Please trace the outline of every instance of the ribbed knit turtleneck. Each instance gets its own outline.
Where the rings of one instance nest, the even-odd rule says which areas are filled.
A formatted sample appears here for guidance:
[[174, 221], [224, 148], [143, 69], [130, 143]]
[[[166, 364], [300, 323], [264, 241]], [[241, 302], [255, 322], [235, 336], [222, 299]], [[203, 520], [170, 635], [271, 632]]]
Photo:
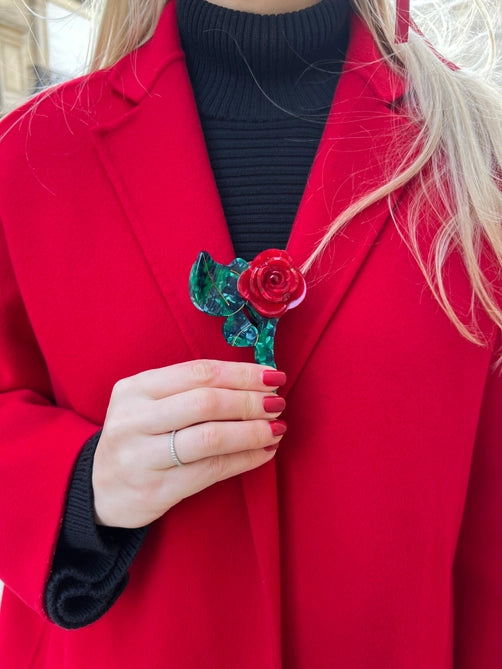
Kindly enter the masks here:
[[236, 254], [249, 260], [266, 247], [284, 248], [286, 244], [331, 104], [345, 53], [348, 31], [348, 0], [324, 0], [313, 6], [299, 11], [275, 15], [257, 15], [223, 8], [203, 0], [176, 0], [179, 30], [209, 155]]
[[293, 114], [312, 115], [329, 107], [345, 50], [348, 0], [325, 0], [304, 10], [279, 15], [262, 15], [236, 11], [214, 5], [204, 0], [177, 0], [179, 28], [192, 83], [200, 110], [204, 116], [247, 120], [260, 119], [284, 118], [285, 114], [280, 107]]

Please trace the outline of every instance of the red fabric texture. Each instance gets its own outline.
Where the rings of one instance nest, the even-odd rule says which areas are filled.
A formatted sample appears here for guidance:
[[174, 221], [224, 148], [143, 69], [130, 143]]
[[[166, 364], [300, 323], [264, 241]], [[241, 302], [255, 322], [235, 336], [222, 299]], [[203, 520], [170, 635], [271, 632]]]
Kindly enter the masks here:
[[[207, 154], [177, 34], [174, 6], [169, 3], [153, 40], [111, 69], [65, 85], [15, 113], [1, 125], [0, 164], [0, 477], [0, 577], [6, 583], [0, 619], [0, 666], [4, 669], [234, 668], [245, 669], [493, 669], [501, 664], [502, 583], [501, 546], [502, 378], [492, 370], [496, 343], [493, 328], [481, 317], [488, 344], [481, 348], [463, 339], [437, 305], [382, 201], [354, 219], [307, 277], [308, 291], [303, 303], [280, 319], [276, 340], [277, 366], [288, 373], [287, 434], [273, 463], [186, 499], [155, 523], [134, 565], [126, 591], [102, 619], [82, 630], [67, 632], [46, 621], [42, 599], [74, 462], [85, 440], [102, 424], [113, 383], [127, 375], [193, 358], [250, 359], [252, 352], [225, 345], [220, 322], [197, 311], [189, 301], [188, 272], [199, 251], [205, 249], [219, 262], [228, 263], [234, 256]], [[358, 194], [386, 180], [390, 146], [396, 159], [406, 148], [409, 131], [398, 109], [404, 85], [381, 64], [366, 28], [355, 19], [345, 68], [287, 248], [297, 266], [306, 259], [328, 223]], [[461, 267], [452, 262], [448, 279], [458, 308], [469, 303], [469, 287]], [[406, 220], [410, 192], [396, 192], [393, 204], [397, 222]]]

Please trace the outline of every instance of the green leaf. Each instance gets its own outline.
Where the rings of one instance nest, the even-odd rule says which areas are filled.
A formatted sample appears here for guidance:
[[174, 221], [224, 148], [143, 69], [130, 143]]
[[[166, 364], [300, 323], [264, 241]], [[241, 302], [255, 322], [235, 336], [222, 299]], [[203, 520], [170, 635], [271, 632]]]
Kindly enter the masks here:
[[237, 274], [237, 279], [244, 270], [249, 269], [249, 263], [245, 260], [241, 258], [236, 258], [227, 266], [230, 271]]
[[258, 336], [258, 330], [249, 320], [243, 309], [226, 318], [223, 328], [223, 334], [226, 342], [232, 346], [242, 347], [255, 346]]
[[240, 275], [248, 266], [247, 262], [239, 258], [235, 259], [228, 266], [215, 262], [207, 252], [203, 251], [199, 255], [191, 270], [189, 280], [189, 289], [191, 300], [196, 307], [205, 313], [216, 316], [230, 316], [243, 307], [245, 302], [237, 290], [237, 282]]
[[274, 355], [274, 340], [278, 319], [267, 319], [263, 318], [263, 326], [260, 328], [258, 338], [255, 344], [255, 361], [260, 364], [276, 367]]

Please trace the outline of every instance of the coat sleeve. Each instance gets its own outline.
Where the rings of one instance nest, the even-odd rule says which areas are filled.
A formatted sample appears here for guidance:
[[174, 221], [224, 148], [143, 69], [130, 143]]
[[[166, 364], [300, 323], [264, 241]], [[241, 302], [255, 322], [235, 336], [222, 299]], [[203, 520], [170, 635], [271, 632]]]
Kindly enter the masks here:
[[102, 432], [98, 432], [89, 440], [80, 453], [70, 486], [63, 522], [45, 595], [45, 608], [50, 619], [63, 628], [74, 629], [88, 625], [98, 619], [113, 605], [124, 589], [128, 580], [128, 571], [148, 532], [148, 527], [134, 529], [98, 527], [94, 521], [94, 505], [92, 485], [92, 469], [95, 450]]
[[[454, 569], [455, 591], [455, 669], [492, 669], [502, 666], [502, 370], [494, 365], [487, 381], [473, 456], [467, 497], [457, 550]], [[496, 354], [501, 355], [501, 337], [495, 349]]]
[[70, 410], [55, 407], [49, 374], [29, 321], [16, 281], [3, 231], [0, 224], [0, 547], [0, 579], [28, 605], [43, 615], [43, 594], [61, 523], [67, 491], [75, 461], [84, 444], [100, 427]]

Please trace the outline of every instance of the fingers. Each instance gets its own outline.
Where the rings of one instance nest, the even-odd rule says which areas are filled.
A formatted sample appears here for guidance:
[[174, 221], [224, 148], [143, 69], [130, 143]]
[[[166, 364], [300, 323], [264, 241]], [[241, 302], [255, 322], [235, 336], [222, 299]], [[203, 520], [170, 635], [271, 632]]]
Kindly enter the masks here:
[[197, 493], [218, 482], [246, 472], [263, 465], [274, 457], [276, 451], [266, 451], [261, 449], [225, 455], [215, 456], [201, 460], [185, 466], [165, 471], [160, 498], [164, 496], [172, 501], [172, 507], [183, 499]]
[[136, 375], [125, 380], [135, 385], [139, 392], [153, 399], [159, 399], [193, 389], [206, 387], [262, 391], [273, 390], [282, 385], [286, 382], [286, 375], [282, 372], [253, 363], [240, 363], [212, 360], [195, 360], [157, 369], [149, 370]]
[[[286, 430], [286, 424], [282, 421], [253, 420], [247, 421], [208, 422], [195, 425], [176, 431], [174, 439], [175, 452], [179, 460], [186, 465], [210, 458], [232, 455], [239, 453], [263, 449], [268, 446], [278, 445]], [[163, 469], [175, 466], [170, 450], [170, 435], [164, 434], [152, 438], [148, 451], [148, 456], [152, 469]]]
[[[144, 372], [117, 382], [113, 388], [101, 436], [95, 454], [92, 478], [97, 522], [107, 525], [121, 527], [139, 527], [153, 521], [179, 501], [217, 482], [257, 467], [274, 457], [274, 450], [285, 431], [285, 424], [277, 419], [285, 407], [285, 401], [273, 392], [287, 380], [285, 374], [257, 364], [199, 360]], [[185, 466], [177, 466], [172, 456], [169, 433], [174, 431], [176, 455]]]
[[154, 401], [144, 408], [143, 423], [142, 427], [147, 434], [160, 434], [168, 432], [174, 429], [180, 430], [191, 425], [213, 421], [245, 421], [261, 419], [271, 419], [278, 416], [285, 408], [285, 400], [279, 396], [269, 393], [218, 388], [198, 388]]
[[[254, 434], [250, 433], [245, 436], [229, 433], [208, 442], [200, 451], [204, 457], [176, 467], [170, 458], [169, 434], [146, 438], [140, 442], [141, 458], [137, 459], [138, 448], [121, 449], [119, 458], [110, 457], [102, 436], [95, 455], [93, 471], [93, 482], [96, 522], [105, 526], [122, 527], [141, 527], [152, 522], [182, 500], [218, 482], [261, 466], [273, 458], [276, 450], [267, 450], [262, 444], [277, 446], [283, 435], [271, 436], [274, 423], [284, 426], [281, 421], [255, 421]], [[195, 434], [183, 436], [184, 430], [175, 433], [175, 445], [177, 454], [184, 463], [186, 458], [196, 458], [197, 454], [191, 442]], [[145, 461], [154, 453], [162, 459], [160, 468], [151, 468]], [[239, 431], [252, 423], [238, 422], [234, 428]], [[253, 444], [256, 448], [235, 451], [237, 437], [240, 449]], [[234, 452], [224, 453], [233, 448]], [[195, 430], [198, 426], [189, 429]]]

